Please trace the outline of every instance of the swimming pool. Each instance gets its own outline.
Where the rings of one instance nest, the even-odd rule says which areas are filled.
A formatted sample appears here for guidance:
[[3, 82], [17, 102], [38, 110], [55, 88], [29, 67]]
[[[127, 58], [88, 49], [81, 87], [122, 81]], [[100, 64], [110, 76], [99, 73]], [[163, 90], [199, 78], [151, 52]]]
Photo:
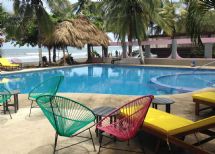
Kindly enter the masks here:
[[215, 70], [199, 70], [193, 74], [193, 69], [176, 68], [158, 67], [136, 66], [103, 65], [91, 65], [77, 66], [66, 68], [53, 69], [42, 71], [38, 71], [25, 73], [21, 73], [5, 75], [0, 75], [3, 80], [9, 78], [9, 82], [4, 83], [7, 88], [12, 89], [20, 89], [21, 93], [28, 93], [35, 85], [44, 80], [50, 77], [58, 75], [63, 75], [65, 78], [58, 92], [73, 93], [91, 93], [110, 94], [133, 95], [141, 95], [154, 94], [152, 95], [171, 94], [185, 92], [203, 88], [213, 85], [214, 81], [215, 74]]

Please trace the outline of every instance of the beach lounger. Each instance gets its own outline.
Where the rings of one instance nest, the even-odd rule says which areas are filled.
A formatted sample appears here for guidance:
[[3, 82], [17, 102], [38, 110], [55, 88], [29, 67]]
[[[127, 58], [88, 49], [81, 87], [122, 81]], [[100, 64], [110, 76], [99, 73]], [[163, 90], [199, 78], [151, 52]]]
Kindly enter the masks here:
[[[195, 104], [195, 114], [198, 115], [199, 115], [199, 112], [204, 110], [212, 108], [214, 109], [215, 107], [215, 92], [199, 92], [201, 93], [194, 94], [192, 95], [193, 99], [193, 101]], [[203, 104], [208, 106], [210, 107], [200, 108], [200, 104]]]
[[[161, 111], [156, 109], [150, 108], [146, 116], [142, 129], [146, 132], [158, 137], [159, 139], [157, 146], [156, 151], [159, 149], [160, 141], [162, 140], [166, 141], [167, 145], [168, 145], [170, 150], [171, 150], [170, 144], [175, 144], [175, 145], [183, 148], [188, 150], [193, 153], [198, 154], [200, 154], [209, 153], [201, 149], [196, 147], [197, 146], [205, 143], [214, 139], [215, 137], [215, 132], [208, 129], [215, 128], [215, 116], [210, 117], [205, 119], [194, 122], [185, 118], [181, 117]], [[184, 140], [187, 135], [193, 134], [197, 135], [194, 133], [201, 133], [209, 136], [209, 137], [196, 143], [192, 144], [186, 143]]]
[[20, 69], [21, 67], [21, 65], [17, 64], [15, 64], [11, 63], [8, 59], [4, 58], [0, 58], [0, 60], [1, 68], [5, 70], [9, 70]]
[[111, 63], [112, 64], [113, 64], [117, 61], [119, 61], [123, 59], [119, 57], [115, 58], [112, 58]]

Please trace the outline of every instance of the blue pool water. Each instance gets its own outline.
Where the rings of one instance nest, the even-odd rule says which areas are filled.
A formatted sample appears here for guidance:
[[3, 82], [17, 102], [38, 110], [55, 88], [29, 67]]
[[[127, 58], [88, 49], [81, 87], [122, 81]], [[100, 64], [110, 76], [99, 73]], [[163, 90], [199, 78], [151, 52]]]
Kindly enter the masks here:
[[10, 82], [5, 82], [6, 87], [10, 89], [20, 89], [22, 93], [28, 93], [35, 85], [48, 78], [54, 76], [58, 75], [62, 75], [65, 77], [63, 82], [58, 92], [75, 93], [94, 93], [111, 94], [134, 95], [143, 95], [152, 94], [154, 95], [169, 94], [185, 92], [203, 88], [215, 85], [215, 71], [211, 70], [199, 70], [194, 73], [192, 69], [172, 68], [157, 67], [135, 66], [128, 66], [106, 65], [87, 65], [85, 66], [80, 66], [68, 68], [54, 69], [43, 71], [32, 72], [26, 73], [21, 73], [6, 75], [1, 75], [1, 79], [6, 80], [4, 79], [8, 77]]

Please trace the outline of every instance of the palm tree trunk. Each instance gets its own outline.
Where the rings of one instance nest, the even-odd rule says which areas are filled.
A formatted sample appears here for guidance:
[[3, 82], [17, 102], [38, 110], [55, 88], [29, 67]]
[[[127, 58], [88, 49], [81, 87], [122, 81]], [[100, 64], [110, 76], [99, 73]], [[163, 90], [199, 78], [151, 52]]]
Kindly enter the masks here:
[[63, 47], [63, 59], [64, 67], [66, 65], [66, 61], [65, 52], [65, 47]]
[[129, 51], [128, 55], [131, 56], [132, 50], [132, 37], [131, 33], [128, 37], [129, 46], [128, 47], [128, 51]]
[[104, 57], [108, 57], [108, 46], [107, 48], [103, 46], [102, 45], [102, 49], [104, 53]]
[[89, 44], [87, 44], [87, 46], [88, 58], [87, 62], [92, 62], [91, 48], [91, 45]]
[[40, 42], [38, 42], [38, 46], [39, 58], [39, 66], [42, 66], [43, 68], [42, 55], [42, 46]]
[[56, 62], [56, 47], [54, 45], [53, 52], [53, 62]]
[[49, 46], [48, 48], [49, 59], [49, 63], [51, 63], [51, 48]]
[[174, 38], [172, 38], [171, 52], [171, 57], [172, 59], [176, 59], [177, 57], [177, 40]]
[[140, 63], [143, 64], [144, 64], [144, 57], [142, 48], [141, 41], [138, 41], [139, 48], [140, 58]]
[[127, 47], [125, 41], [123, 39], [122, 44], [122, 48], [123, 52], [122, 50], [123, 54], [122, 52], [122, 57], [125, 58], [127, 57]]

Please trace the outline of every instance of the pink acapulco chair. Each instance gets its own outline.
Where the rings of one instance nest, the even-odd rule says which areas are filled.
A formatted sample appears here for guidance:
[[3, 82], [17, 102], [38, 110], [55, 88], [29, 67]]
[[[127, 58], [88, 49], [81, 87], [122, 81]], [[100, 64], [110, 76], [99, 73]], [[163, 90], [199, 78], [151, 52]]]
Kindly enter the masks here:
[[[106, 145], [112, 142], [111, 141], [102, 145], [102, 139], [104, 135], [104, 132], [111, 135], [114, 139], [117, 139], [123, 141], [128, 141], [135, 136], [138, 130], [143, 124], [145, 118], [149, 107], [154, 97], [152, 95], [148, 96], [144, 96], [136, 99], [118, 108], [105, 117], [100, 121], [98, 123], [96, 126], [99, 132], [99, 144], [100, 142], [99, 153], [101, 148], [108, 148], [104, 145]], [[124, 149], [109, 148], [112, 149], [118, 150], [122, 150]], [[112, 120], [112, 117], [114, 117], [114, 120]]]

